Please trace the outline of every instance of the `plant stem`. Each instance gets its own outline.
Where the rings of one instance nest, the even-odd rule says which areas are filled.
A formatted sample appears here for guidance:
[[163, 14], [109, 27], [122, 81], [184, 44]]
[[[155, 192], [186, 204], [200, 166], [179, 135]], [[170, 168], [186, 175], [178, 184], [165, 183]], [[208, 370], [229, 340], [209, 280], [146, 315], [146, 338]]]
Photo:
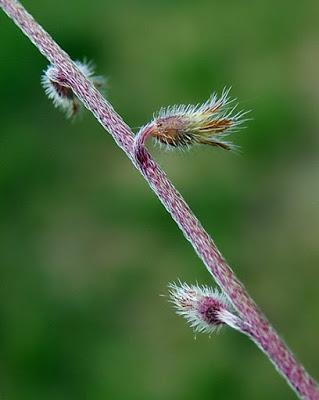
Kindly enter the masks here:
[[182, 197], [145, 149], [142, 165], [134, 158], [134, 140], [130, 129], [107, 101], [83, 75], [69, 57], [50, 36], [33, 18], [17, 0], [0, 0], [0, 6], [49, 61], [53, 65], [59, 70], [61, 82], [68, 85], [83, 103], [94, 115], [100, 123], [113, 137], [119, 147], [123, 149], [134, 165], [138, 169], [191, 244], [217, 283], [228, 297], [242, 319], [248, 323], [252, 331], [250, 335], [285, 378], [301, 399], [312, 400], [319, 400], [319, 390], [316, 383], [297, 360], [269, 323], [233, 272], [217, 249], [213, 241], [192, 212]]

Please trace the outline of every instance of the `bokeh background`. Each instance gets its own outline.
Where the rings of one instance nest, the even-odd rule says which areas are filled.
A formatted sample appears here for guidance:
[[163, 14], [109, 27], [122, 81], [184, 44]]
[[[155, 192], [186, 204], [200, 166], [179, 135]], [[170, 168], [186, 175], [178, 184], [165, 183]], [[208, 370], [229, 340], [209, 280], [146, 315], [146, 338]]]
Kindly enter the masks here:
[[[161, 294], [167, 294], [167, 283], [177, 279], [214, 285], [195, 253], [130, 162], [89, 113], [72, 123], [53, 107], [40, 86], [40, 75], [47, 62], [6, 16], [0, 11], [1, 52], [0, 75], [1, 130], [0, 135], [0, 297], [0, 352], [1, 398], [11, 400], [64, 400], [81, 399], [100, 400], [291, 399], [295, 396], [262, 353], [245, 337], [228, 329], [215, 336], [194, 335]], [[205, 100], [213, 90], [221, 91], [224, 86], [232, 86], [232, 95], [239, 99], [241, 108], [251, 109], [251, 120], [244, 131], [234, 136], [234, 141], [243, 148], [241, 156], [209, 148], [198, 148], [188, 153], [163, 152], [149, 144], [149, 149], [185, 197], [247, 288], [288, 343], [312, 374], [319, 379], [319, 296], [318, 291], [319, 267], [319, 48], [318, 1], [252, 1], [183, 1], [119, 0], [107, 1], [59, 0], [48, 2], [25, 0], [24, 4], [74, 59], [86, 57], [95, 61], [98, 73], [109, 77], [108, 97], [116, 109], [136, 132], [162, 106], [178, 103], [196, 103]]]

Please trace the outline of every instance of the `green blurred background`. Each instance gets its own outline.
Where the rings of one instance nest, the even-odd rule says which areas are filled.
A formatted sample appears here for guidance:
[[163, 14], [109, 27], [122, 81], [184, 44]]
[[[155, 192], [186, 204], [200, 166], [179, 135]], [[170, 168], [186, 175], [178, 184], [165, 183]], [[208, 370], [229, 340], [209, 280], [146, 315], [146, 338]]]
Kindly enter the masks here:
[[[80, 121], [70, 123], [47, 99], [40, 85], [40, 74], [48, 63], [6, 16], [0, 11], [1, 52], [0, 77], [1, 96], [0, 169], [1, 301], [0, 356], [1, 398], [11, 400], [112, 399], [116, 400], [295, 399], [294, 395], [266, 358], [246, 337], [227, 329], [214, 336], [194, 335], [161, 294], [167, 294], [167, 283], [177, 279], [214, 285], [197, 256], [130, 162], [87, 111]], [[252, 119], [245, 130], [233, 138], [242, 148], [242, 156], [204, 147], [187, 153], [163, 152], [149, 144], [150, 150], [182, 193], [257, 302], [310, 372], [319, 378], [319, 298], [318, 289], [319, 269], [319, 133], [319, 48], [318, 1], [176, 1], [125, 0], [109, 1], [58, 0], [50, 2], [24, 0], [26, 7], [74, 59], [86, 57], [95, 61], [98, 73], [109, 76], [108, 96], [115, 108], [135, 131], [162, 106], [178, 103], [196, 103], [205, 100], [213, 90], [221, 91], [224, 86], [232, 86], [232, 95], [239, 98], [241, 108], [250, 109]]]

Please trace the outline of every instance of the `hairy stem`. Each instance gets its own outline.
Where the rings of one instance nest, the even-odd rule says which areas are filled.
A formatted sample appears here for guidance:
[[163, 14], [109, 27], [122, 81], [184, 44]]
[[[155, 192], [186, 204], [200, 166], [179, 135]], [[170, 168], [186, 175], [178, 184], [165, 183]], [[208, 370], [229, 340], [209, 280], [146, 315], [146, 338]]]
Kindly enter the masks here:
[[191, 244], [217, 283], [228, 297], [239, 314], [251, 328], [250, 335], [285, 378], [301, 399], [314, 400], [319, 400], [319, 390], [316, 383], [297, 360], [266, 319], [219, 252], [211, 238], [194, 215], [180, 194], [174, 187], [146, 150], [143, 153], [143, 162], [139, 163], [134, 156], [134, 141], [131, 130], [92, 84], [83, 75], [69, 57], [50, 36], [33, 18], [17, 0], [0, 0], [0, 6], [49, 61], [53, 65], [58, 69], [61, 83], [65, 84], [71, 88], [76, 95], [93, 114], [103, 127], [111, 134], [118, 145], [123, 149], [134, 165], [138, 169]]

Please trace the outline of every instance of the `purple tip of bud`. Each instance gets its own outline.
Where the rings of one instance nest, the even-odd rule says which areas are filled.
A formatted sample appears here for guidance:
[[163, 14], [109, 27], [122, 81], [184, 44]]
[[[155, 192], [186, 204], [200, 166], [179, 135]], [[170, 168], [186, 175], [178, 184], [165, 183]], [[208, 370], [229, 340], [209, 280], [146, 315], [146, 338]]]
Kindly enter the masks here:
[[213, 325], [217, 327], [224, 324], [222, 320], [220, 315], [225, 308], [225, 304], [223, 303], [219, 300], [213, 297], [204, 297], [198, 301], [198, 305], [197, 307], [199, 315], [200, 315], [205, 322], [209, 325]]

